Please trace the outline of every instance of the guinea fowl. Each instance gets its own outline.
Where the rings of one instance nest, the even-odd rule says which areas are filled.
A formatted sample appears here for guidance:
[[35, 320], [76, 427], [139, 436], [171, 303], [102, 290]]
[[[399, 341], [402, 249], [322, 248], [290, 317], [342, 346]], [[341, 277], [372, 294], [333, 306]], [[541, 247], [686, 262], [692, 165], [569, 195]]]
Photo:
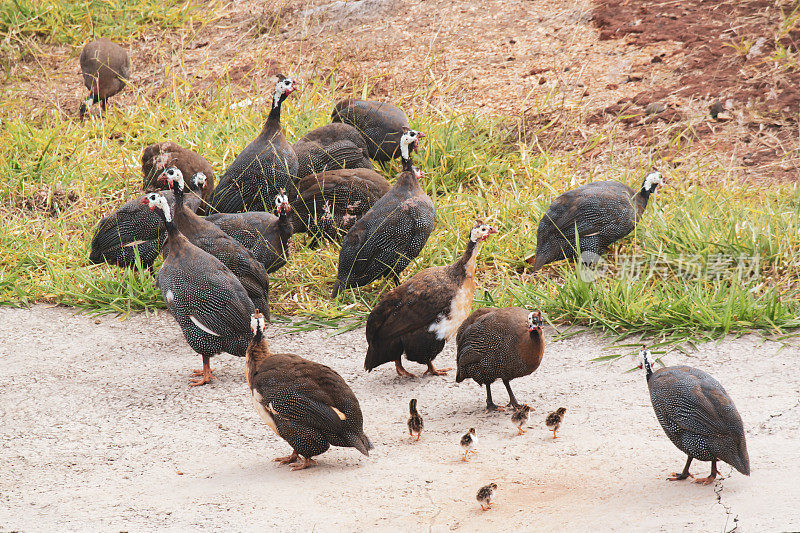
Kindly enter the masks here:
[[267, 274], [263, 266], [250, 251], [212, 222], [197, 215], [184, 207], [183, 202], [185, 185], [181, 171], [173, 166], [164, 171], [162, 179], [166, 179], [175, 194], [175, 207], [174, 222], [180, 232], [193, 244], [217, 258], [237, 276], [250, 297], [255, 307], [263, 310], [269, 318], [268, 294], [269, 290]]
[[177, 228], [173, 221], [170, 208], [164, 196], [157, 193], [150, 193], [142, 200], [159, 214], [167, 229], [168, 250], [158, 274], [158, 284], [167, 307], [179, 325], [189, 346], [203, 358], [203, 368], [193, 373], [200, 378], [191, 381], [192, 386], [208, 384], [213, 377], [209, 359], [218, 353], [225, 352], [240, 357], [245, 356], [252, 334], [249, 327], [249, 319], [254, 310], [251, 300], [241, 283], [232, 272], [215, 257], [192, 244]]
[[409, 403], [410, 416], [407, 423], [409, 430], [409, 434], [413, 437], [416, 432], [416, 441], [419, 441], [424, 426], [424, 422], [421, 416], [417, 410], [417, 399], [412, 399]]
[[195, 181], [190, 178], [200, 174], [204, 175], [204, 182], [200, 194], [203, 201], [207, 202], [214, 188], [214, 174], [211, 165], [201, 156], [192, 150], [182, 147], [171, 141], [165, 141], [160, 143], [151, 144], [143, 149], [141, 159], [143, 179], [143, 190], [159, 189], [158, 180], [161, 174], [166, 168], [174, 166], [180, 170], [184, 176], [190, 176], [189, 185], [192, 190], [196, 190], [193, 186]]
[[435, 210], [432, 202], [419, 185], [418, 179], [422, 174], [412, 165], [411, 152], [418, 149], [418, 141], [425, 136], [413, 130], [406, 130], [401, 140], [403, 171], [398, 176], [394, 187], [376, 201], [372, 208], [357, 221], [349, 230], [343, 241], [339, 256], [337, 279], [332, 290], [332, 296], [336, 297], [342, 289], [365, 286], [378, 278], [389, 276], [398, 284], [400, 274], [420, 253], [432, 231], [435, 218]]
[[626, 185], [613, 181], [605, 181], [590, 183], [562, 194], [553, 201], [538, 226], [536, 256], [527, 260], [535, 271], [552, 262], [577, 257], [576, 238], [584, 262], [593, 263], [616, 241], [630, 234], [643, 214], [650, 196], [663, 181], [660, 172], [651, 172], [646, 177], [642, 187], [637, 193]]
[[694, 480], [698, 484], [710, 484], [717, 476], [717, 461], [721, 460], [729, 464], [744, 475], [750, 476], [750, 466], [742, 420], [732, 400], [720, 383], [706, 372], [687, 366], [672, 366], [653, 371], [650, 351], [645, 349], [639, 352], [639, 368], [645, 369], [651, 401], [657, 418], [663, 429], [674, 445], [689, 456], [682, 473], [673, 473], [669, 480], [682, 480], [693, 476], [688, 472], [692, 460], [711, 461], [711, 472], [708, 477]]
[[475, 289], [475, 272], [479, 245], [497, 230], [478, 221], [471, 230], [466, 249], [460, 258], [451, 265], [424, 269], [397, 287], [384, 294], [368, 316], [366, 327], [368, 348], [365, 360], [365, 369], [369, 371], [382, 364], [394, 361], [396, 370], [399, 376], [414, 377], [402, 367], [401, 356], [405, 352], [408, 360], [427, 365], [426, 374], [441, 375], [451, 369], [436, 370], [431, 362], [442, 351], [447, 340], [453, 336], [470, 312]]
[[514, 410], [511, 419], [512, 423], [517, 427], [519, 436], [527, 432], [521, 427], [528, 421], [529, 413], [531, 409], [529, 405], [523, 404]]
[[265, 212], [250, 212], [230, 214], [220, 213], [208, 216], [206, 220], [210, 221], [219, 227], [243, 246], [251, 251], [258, 261], [264, 265], [267, 273], [272, 273], [285, 266], [291, 251], [293, 228], [291, 218], [291, 208], [287, 196], [281, 192], [275, 199], [276, 208], [278, 216]]
[[539, 312], [530, 312], [517, 306], [499, 309], [481, 308], [472, 313], [459, 327], [456, 340], [457, 344], [457, 368], [456, 383], [470, 378], [480, 385], [486, 385], [486, 411], [504, 410], [493, 403], [491, 392], [491, 383], [500, 378], [507, 389], [511, 406], [517, 408], [519, 405], [510, 386], [510, 380], [531, 374], [540, 366], [544, 349], [544, 340], [542, 331], [543, 321]]
[[566, 411], [566, 408], [560, 407], [555, 411], [550, 413], [547, 417], [545, 422], [547, 427], [549, 427], [553, 432], [553, 439], [559, 438], [557, 436], [557, 432], [560, 428], [560, 426], [563, 422]]
[[290, 201], [293, 205], [293, 226], [296, 232], [309, 232], [312, 236], [312, 248], [322, 238], [339, 241], [356, 222], [371, 209], [374, 204], [391, 189], [391, 184], [381, 175], [371, 169], [343, 169], [327, 171], [319, 174], [313, 174], [302, 179], [296, 186], [297, 195]]
[[102, 110], [106, 110], [108, 98], [120, 92], [125, 86], [130, 74], [130, 59], [126, 50], [106, 38], [101, 38], [86, 44], [81, 53], [79, 60], [84, 83], [89, 92], [87, 100], [81, 104], [79, 112], [81, 120], [92, 105], [99, 102]]
[[476, 495], [476, 499], [480, 504], [483, 511], [491, 509], [493, 493], [497, 488], [497, 483], [490, 483], [480, 488]]
[[363, 430], [363, 418], [358, 400], [351, 389], [340, 375], [329, 367], [292, 354], [276, 354], [271, 352], [264, 334], [265, 323], [263, 315], [256, 311], [251, 317], [251, 325], [254, 335], [247, 350], [246, 377], [253, 404], [261, 419], [292, 447], [292, 455], [275, 459], [282, 464], [290, 464], [293, 470], [303, 469], [316, 463], [312, 458], [326, 451], [330, 446], [353, 447], [368, 457], [373, 446]]
[[218, 185], [209, 199], [210, 213], [217, 212], [267, 211], [274, 205], [274, 197], [282, 190], [288, 190], [298, 171], [298, 162], [296, 154], [283, 135], [280, 122], [282, 104], [287, 96], [297, 89], [298, 85], [294, 80], [280, 76], [276, 84], [271, 111], [260, 133], [235, 159], [221, 178]]
[[292, 145], [298, 159], [298, 170], [297, 177], [301, 179], [307, 176], [329, 170], [362, 168], [373, 169], [369, 156], [365, 139], [354, 127], [344, 123], [334, 123], [322, 126], [313, 130], [302, 137]]
[[465, 451], [462, 461], [467, 462], [469, 453], [476, 454], [478, 453], [475, 448], [477, 448], [477, 439], [476, 432], [475, 428], [470, 428], [467, 433], [462, 436], [460, 440], [460, 445]]
[[[161, 251], [166, 238], [166, 229], [159, 215], [150, 210], [143, 201], [147, 196], [140, 196], [125, 203], [118, 209], [112, 213], [103, 217], [98, 224], [91, 242], [90, 262], [97, 264], [107, 263], [126, 268], [135, 266], [137, 255], [143, 268], [151, 268]], [[202, 203], [200, 197], [193, 192], [185, 198], [185, 205], [192, 211], [198, 211]], [[162, 191], [171, 209], [174, 209], [174, 196], [171, 190]], [[198, 175], [191, 180], [194, 189], [198, 190], [203, 186], [195, 180], [202, 180], [202, 176]]]
[[402, 134], [409, 126], [408, 119], [402, 110], [391, 104], [381, 102], [349, 99], [336, 103], [331, 116], [334, 123], [341, 122], [353, 126], [366, 139], [369, 156], [377, 161], [388, 161], [398, 156], [400, 151]]

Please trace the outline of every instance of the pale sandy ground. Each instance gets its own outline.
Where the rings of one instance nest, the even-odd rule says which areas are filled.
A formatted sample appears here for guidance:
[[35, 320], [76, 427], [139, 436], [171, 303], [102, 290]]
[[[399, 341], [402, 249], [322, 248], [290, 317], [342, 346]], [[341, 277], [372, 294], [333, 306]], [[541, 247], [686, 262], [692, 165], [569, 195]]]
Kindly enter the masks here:
[[[535, 407], [528, 434], [517, 438], [506, 414], [483, 414], [484, 392], [471, 382], [456, 385], [452, 377], [401, 381], [388, 365], [368, 374], [361, 370], [365, 344], [362, 329], [329, 339], [325, 331], [290, 334], [271, 328], [272, 348], [296, 352], [332, 366], [351, 384], [365, 412], [365, 428], [376, 448], [368, 459], [351, 449], [336, 448], [321, 456], [318, 468], [294, 473], [270, 460], [290, 450], [252, 411], [243, 379], [243, 361], [226, 355], [215, 358], [218, 381], [201, 389], [187, 387], [188, 370], [200, 365], [170, 316], [133, 316], [125, 320], [81, 316], [69, 309], [38, 306], [28, 309], [0, 309], [0, 381], [2, 418], [0, 460], [0, 530], [217, 530], [372, 531], [381, 530], [670, 531], [780, 531], [800, 529], [800, 476], [798, 346], [786, 347], [751, 336], [707, 345], [693, 358], [672, 353], [668, 363], [687, 362], [717, 376], [735, 400], [745, 423], [753, 474], [749, 479], [722, 466], [727, 479], [707, 487], [664, 481], [669, 472], [681, 468], [685, 459], [664, 436], [652, 412], [643, 373], [624, 373], [632, 364], [603, 365], [588, 362], [608, 344], [589, 333], [548, 345], [542, 367], [532, 376], [514, 381], [516, 395]], [[405, 432], [407, 402], [417, 396], [428, 429], [419, 443], [410, 443]], [[481, 437], [479, 454], [469, 464], [459, 461], [459, 436], [472, 425]], [[554, 441], [542, 423], [548, 411], [562, 405], [569, 409], [560, 439]], [[482, 513], [474, 497], [478, 488], [491, 480], [499, 485], [494, 509]], [[438, 362], [453, 363], [455, 350], [449, 346]], [[709, 463], [695, 463], [693, 473], [707, 475]], [[507, 399], [501, 385], [494, 394], [497, 402]]]

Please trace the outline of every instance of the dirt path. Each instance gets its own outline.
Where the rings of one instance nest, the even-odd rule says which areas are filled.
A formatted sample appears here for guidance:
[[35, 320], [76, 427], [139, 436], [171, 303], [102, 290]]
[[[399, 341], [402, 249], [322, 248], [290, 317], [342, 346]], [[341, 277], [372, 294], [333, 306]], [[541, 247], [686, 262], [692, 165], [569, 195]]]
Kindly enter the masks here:
[[[349, 449], [336, 448], [321, 456], [319, 467], [294, 474], [270, 460], [289, 450], [252, 411], [243, 381], [243, 360], [221, 355], [215, 362], [218, 381], [199, 390], [187, 387], [188, 370], [199, 365], [170, 316], [91, 319], [69, 309], [38, 306], [28, 309], [0, 309], [1, 368], [0, 530], [128, 530], [171, 529], [372, 531], [405, 528], [409, 530], [644, 530], [737, 531], [796, 530], [800, 527], [799, 491], [800, 447], [796, 441], [800, 424], [800, 385], [795, 377], [800, 349], [748, 337], [705, 346], [689, 363], [707, 370], [727, 386], [745, 421], [753, 474], [749, 479], [723, 465], [725, 480], [708, 487], [664, 481], [666, 474], [683, 466], [684, 459], [661, 432], [651, 408], [643, 374], [623, 372], [630, 364], [601, 365], [587, 362], [607, 345], [590, 333], [549, 344], [543, 363], [536, 375], [513, 382], [517, 397], [534, 405], [529, 433], [517, 438], [507, 416], [483, 414], [484, 392], [472, 383], [455, 384], [452, 377], [400, 381], [389, 366], [367, 374], [361, 369], [365, 343], [362, 329], [328, 339], [324, 331], [289, 334], [273, 327], [269, 334], [274, 349], [293, 351], [334, 367], [353, 386], [365, 414], [365, 428], [376, 447], [369, 459]], [[428, 429], [419, 443], [410, 443], [404, 431], [410, 397], [417, 397]], [[458, 438], [471, 425], [481, 438], [479, 454], [468, 465], [459, 461]], [[553, 441], [542, 422], [548, 411], [562, 405], [569, 409], [560, 439]], [[482, 513], [474, 498], [478, 487], [490, 481], [499, 483], [495, 509]], [[453, 346], [448, 346], [439, 364], [454, 362]], [[698, 463], [692, 473], [708, 474], [708, 463]], [[670, 364], [688, 359], [676, 353], [667, 359]], [[496, 386], [495, 400], [505, 400], [505, 391]]]

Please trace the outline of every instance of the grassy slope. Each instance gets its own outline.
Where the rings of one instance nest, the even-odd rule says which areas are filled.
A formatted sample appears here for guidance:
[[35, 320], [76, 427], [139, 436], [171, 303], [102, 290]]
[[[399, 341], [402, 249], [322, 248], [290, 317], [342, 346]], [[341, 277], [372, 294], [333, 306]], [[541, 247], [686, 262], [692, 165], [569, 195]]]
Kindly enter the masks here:
[[[506, 120], [482, 120], [456, 110], [428, 108], [413, 114], [411, 124], [429, 135], [417, 161], [426, 173], [424, 185], [437, 207], [437, 225], [426, 248], [404, 277], [426, 266], [447, 264], [460, 254], [474, 220], [481, 217], [497, 226], [501, 233], [485, 245], [480, 260], [480, 284], [475, 305], [528, 305], [543, 308], [551, 321], [595, 325], [619, 334], [654, 333], [672, 340], [760, 328], [775, 333], [800, 325], [800, 309], [794, 285], [798, 272], [797, 253], [800, 248], [800, 193], [795, 186], [757, 188], [724, 182], [724, 168], [666, 170], [668, 183], [653, 199], [637, 232], [614, 250], [607, 274], [594, 283], [583, 283], [571, 265], [563, 264], [532, 276], [524, 271], [522, 259], [534, 251], [537, 221], [555, 196], [584, 182], [558, 154], [544, 153], [529, 145], [517, 145]], [[146, 144], [168, 138], [199, 151], [219, 174], [258, 132], [266, 115], [265, 104], [231, 110], [229, 91], [221, 84], [214, 100], [192, 98], [189, 86], [179, 85], [152, 101], [139, 96], [135, 109], [111, 111], [104, 120], [87, 121], [65, 120], [55, 110], [35, 121], [8, 113], [0, 138], [0, 302], [8, 304], [45, 300], [83, 307], [103, 313], [162, 307], [161, 297], [149, 274], [87, 264], [92, 229], [101, 216], [135, 194], [140, 183], [139, 154]], [[318, 324], [330, 325], [343, 316], [363, 316], [379, 296], [383, 285], [377, 284], [330, 301], [329, 284], [335, 274], [338, 248], [332, 244], [317, 252], [308, 251], [301, 236], [289, 265], [273, 276], [273, 298], [278, 313], [314, 316]], [[284, 130], [290, 141], [326, 121], [333, 102], [341, 96], [320, 81], [304, 80], [305, 89], [285, 103]], [[653, 162], [644, 153], [635, 168], [619, 167], [590, 179], [618, 179], [636, 188]], [[75, 15], [62, 31], [34, 31], [57, 42], [81, 42], [90, 28]], [[161, 2], [163, 16], [146, 22], [168, 28], [185, 23], [192, 13], [187, 5]], [[63, 209], [23, 209], [26, 199], [36, 197], [47, 207], [57, 200], [61, 188], [78, 192], [79, 200]], [[638, 279], [623, 278], [619, 272], [629, 254], [637, 255], [637, 264], [646, 265]], [[738, 257], [760, 257], [755, 278], [737, 272]], [[709, 265], [712, 276], [685, 275], [682, 263]], [[112, 35], [133, 35], [144, 31], [138, 25], [113, 28]], [[270, 93], [270, 87], [251, 87], [253, 98]], [[115, 9], [139, 9], [143, 2], [131, 2]], [[14, 35], [25, 35], [25, 25], [17, 21]], [[5, 4], [0, 4], [1, 21], [10, 18]], [[8, 110], [14, 103], [6, 96], [1, 104]], [[385, 169], [390, 177], [398, 168]], [[94, 21], [115, 20], [97, 16]]]

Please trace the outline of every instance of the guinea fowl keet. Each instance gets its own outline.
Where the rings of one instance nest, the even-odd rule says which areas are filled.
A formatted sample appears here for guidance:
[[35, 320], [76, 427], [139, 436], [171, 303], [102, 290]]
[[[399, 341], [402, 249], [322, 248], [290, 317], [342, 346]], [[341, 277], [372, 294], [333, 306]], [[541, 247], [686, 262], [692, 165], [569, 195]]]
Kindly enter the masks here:
[[270, 210], [274, 204], [274, 198], [282, 190], [289, 190], [298, 173], [298, 162], [296, 154], [283, 135], [280, 122], [281, 106], [286, 97], [298, 88], [298, 84], [294, 80], [281, 77], [275, 87], [272, 109], [260, 133], [235, 159], [225, 172], [209, 200], [209, 213], [219, 212], [232, 213], [247, 211], [263, 211]]
[[373, 446], [363, 431], [363, 418], [358, 400], [342, 377], [331, 368], [292, 354], [276, 354], [271, 352], [264, 334], [265, 323], [264, 318], [258, 311], [252, 315], [251, 324], [254, 335], [247, 350], [246, 366], [246, 378], [255, 410], [266, 423], [272, 429], [292, 447], [292, 454], [274, 460], [283, 464], [290, 464], [293, 470], [303, 469], [316, 463], [312, 458], [326, 451], [330, 446], [353, 447], [368, 457]]
[[327, 171], [319, 174], [313, 174], [302, 179], [296, 186], [296, 196], [290, 199], [293, 209], [292, 221], [296, 232], [309, 232], [312, 236], [311, 248], [315, 246], [323, 238], [333, 240], [338, 242], [359, 219], [372, 208], [377, 201], [391, 189], [391, 184], [382, 176], [373, 170], [359, 168]]
[[87, 100], [81, 104], [79, 112], [81, 120], [94, 103], [100, 103], [104, 112], [107, 106], [107, 100], [122, 90], [125, 86], [130, 74], [130, 60], [126, 50], [106, 38], [101, 38], [85, 45], [80, 56], [80, 65], [84, 83], [89, 92]]
[[409, 127], [408, 120], [404, 112], [394, 105], [382, 102], [349, 99], [337, 102], [331, 116], [333, 123], [341, 122], [353, 126], [366, 140], [369, 156], [376, 161], [388, 161], [398, 156], [400, 151], [402, 133]]
[[497, 488], [497, 483], [491, 483], [482, 487], [481, 487], [477, 493], [476, 498], [480, 504], [483, 511], [491, 509], [493, 493]]
[[381, 197], [349, 230], [343, 241], [339, 256], [337, 276], [331, 295], [335, 297], [344, 289], [363, 286], [383, 277], [390, 277], [398, 284], [400, 273], [418, 256], [431, 234], [435, 218], [435, 210], [432, 202], [419, 185], [418, 179], [421, 175], [411, 162], [411, 152], [418, 148], [418, 140], [425, 135], [408, 129], [402, 136], [401, 143], [403, 170], [398, 176], [394, 187]]
[[162, 218], [167, 230], [167, 251], [157, 277], [158, 284], [167, 307], [179, 325], [189, 346], [203, 358], [203, 368], [194, 372], [199, 378], [192, 381], [191, 385], [202, 385], [210, 382], [213, 376], [209, 358], [219, 353], [224, 352], [241, 357], [245, 355], [252, 335], [249, 326], [249, 319], [254, 310], [251, 300], [237, 277], [215, 257], [192, 244], [175, 226], [169, 206], [164, 196], [157, 193], [150, 193], [142, 200]]
[[322, 126], [313, 130], [302, 137], [292, 145], [298, 159], [298, 171], [297, 178], [301, 179], [307, 176], [329, 170], [362, 168], [367, 169], [373, 169], [365, 139], [357, 130], [348, 124], [340, 123], [334, 123]]
[[424, 425], [423, 419], [417, 410], [417, 399], [412, 399], [409, 403], [410, 418], [409, 418], [407, 423], [409, 430], [409, 435], [413, 437], [416, 432], [416, 441], [419, 441]]
[[674, 366], [652, 371], [652, 357], [649, 350], [644, 349], [639, 352], [639, 368], [645, 369], [651, 401], [657, 418], [663, 429], [675, 446], [689, 456], [682, 473], [673, 473], [669, 480], [682, 480], [690, 477], [689, 468], [692, 460], [711, 461], [711, 473], [707, 478], [695, 479], [695, 483], [706, 484], [712, 483], [718, 474], [717, 460], [726, 462], [745, 475], [750, 475], [750, 465], [742, 420], [732, 400], [720, 383], [706, 372], [687, 366]]
[[183, 207], [184, 185], [182, 173], [176, 167], [169, 167], [162, 175], [172, 188], [175, 196], [175, 206], [174, 223], [183, 235], [192, 243], [217, 258], [237, 276], [253, 302], [254, 307], [261, 309], [269, 317], [268, 293], [269, 288], [266, 270], [250, 251], [212, 222], [193, 213]]
[[486, 411], [502, 410], [492, 401], [491, 384], [499, 378], [507, 388], [511, 407], [520, 407], [510, 387], [510, 380], [533, 373], [540, 365], [544, 350], [543, 323], [540, 312], [533, 312], [517, 307], [500, 308], [482, 308], [477, 310], [461, 323], [456, 337], [457, 347], [457, 368], [456, 383], [470, 378], [480, 385], [486, 385]]
[[566, 408], [560, 407], [555, 411], [551, 412], [547, 417], [545, 422], [547, 427], [553, 432], [553, 437], [554, 439], [558, 438], [557, 433], [563, 421], [566, 412]]
[[524, 404], [515, 409], [511, 417], [511, 422], [517, 427], [519, 436], [527, 432], [521, 427], [527, 422], [529, 417], [529, 413], [531, 409], [529, 405]]
[[147, 191], [160, 189], [158, 182], [160, 176], [167, 167], [175, 167], [179, 169], [184, 177], [189, 176], [189, 189], [196, 191], [194, 177], [200, 175], [204, 178], [202, 186], [199, 190], [199, 194], [204, 203], [201, 213], [205, 213], [205, 205], [214, 189], [215, 181], [213, 170], [210, 164], [201, 156], [192, 150], [182, 147], [171, 141], [165, 141], [144, 147], [141, 158], [143, 181], [143, 190]]
[[414, 377], [402, 367], [401, 357], [404, 351], [408, 360], [427, 365], [425, 374], [442, 375], [451, 369], [436, 370], [431, 362], [442, 351], [447, 340], [454, 335], [471, 310], [475, 288], [475, 275], [477, 256], [481, 243], [497, 231], [478, 220], [471, 230], [465, 251], [459, 259], [451, 265], [424, 269], [397, 287], [384, 294], [368, 316], [366, 327], [368, 349], [365, 360], [365, 369], [370, 371], [380, 365], [393, 361], [399, 376]]
[[660, 172], [651, 172], [646, 177], [642, 187], [637, 193], [626, 185], [613, 181], [593, 182], [562, 194], [554, 200], [539, 223], [535, 256], [528, 259], [535, 271], [554, 261], [578, 257], [578, 248], [584, 263], [595, 263], [611, 244], [631, 233], [643, 214], [650, 196], [663, 181]]
[[460, 442], [461, 447], [465, 450], [464, 455], [461, 460], [467, 463], [468, 459], [468, 453], [477, 454], [476, 447], [477, 449], [477, 439], [476, 432], [475, 428], [470, 428], [467, 433], [466, 433], [461, 437]]

